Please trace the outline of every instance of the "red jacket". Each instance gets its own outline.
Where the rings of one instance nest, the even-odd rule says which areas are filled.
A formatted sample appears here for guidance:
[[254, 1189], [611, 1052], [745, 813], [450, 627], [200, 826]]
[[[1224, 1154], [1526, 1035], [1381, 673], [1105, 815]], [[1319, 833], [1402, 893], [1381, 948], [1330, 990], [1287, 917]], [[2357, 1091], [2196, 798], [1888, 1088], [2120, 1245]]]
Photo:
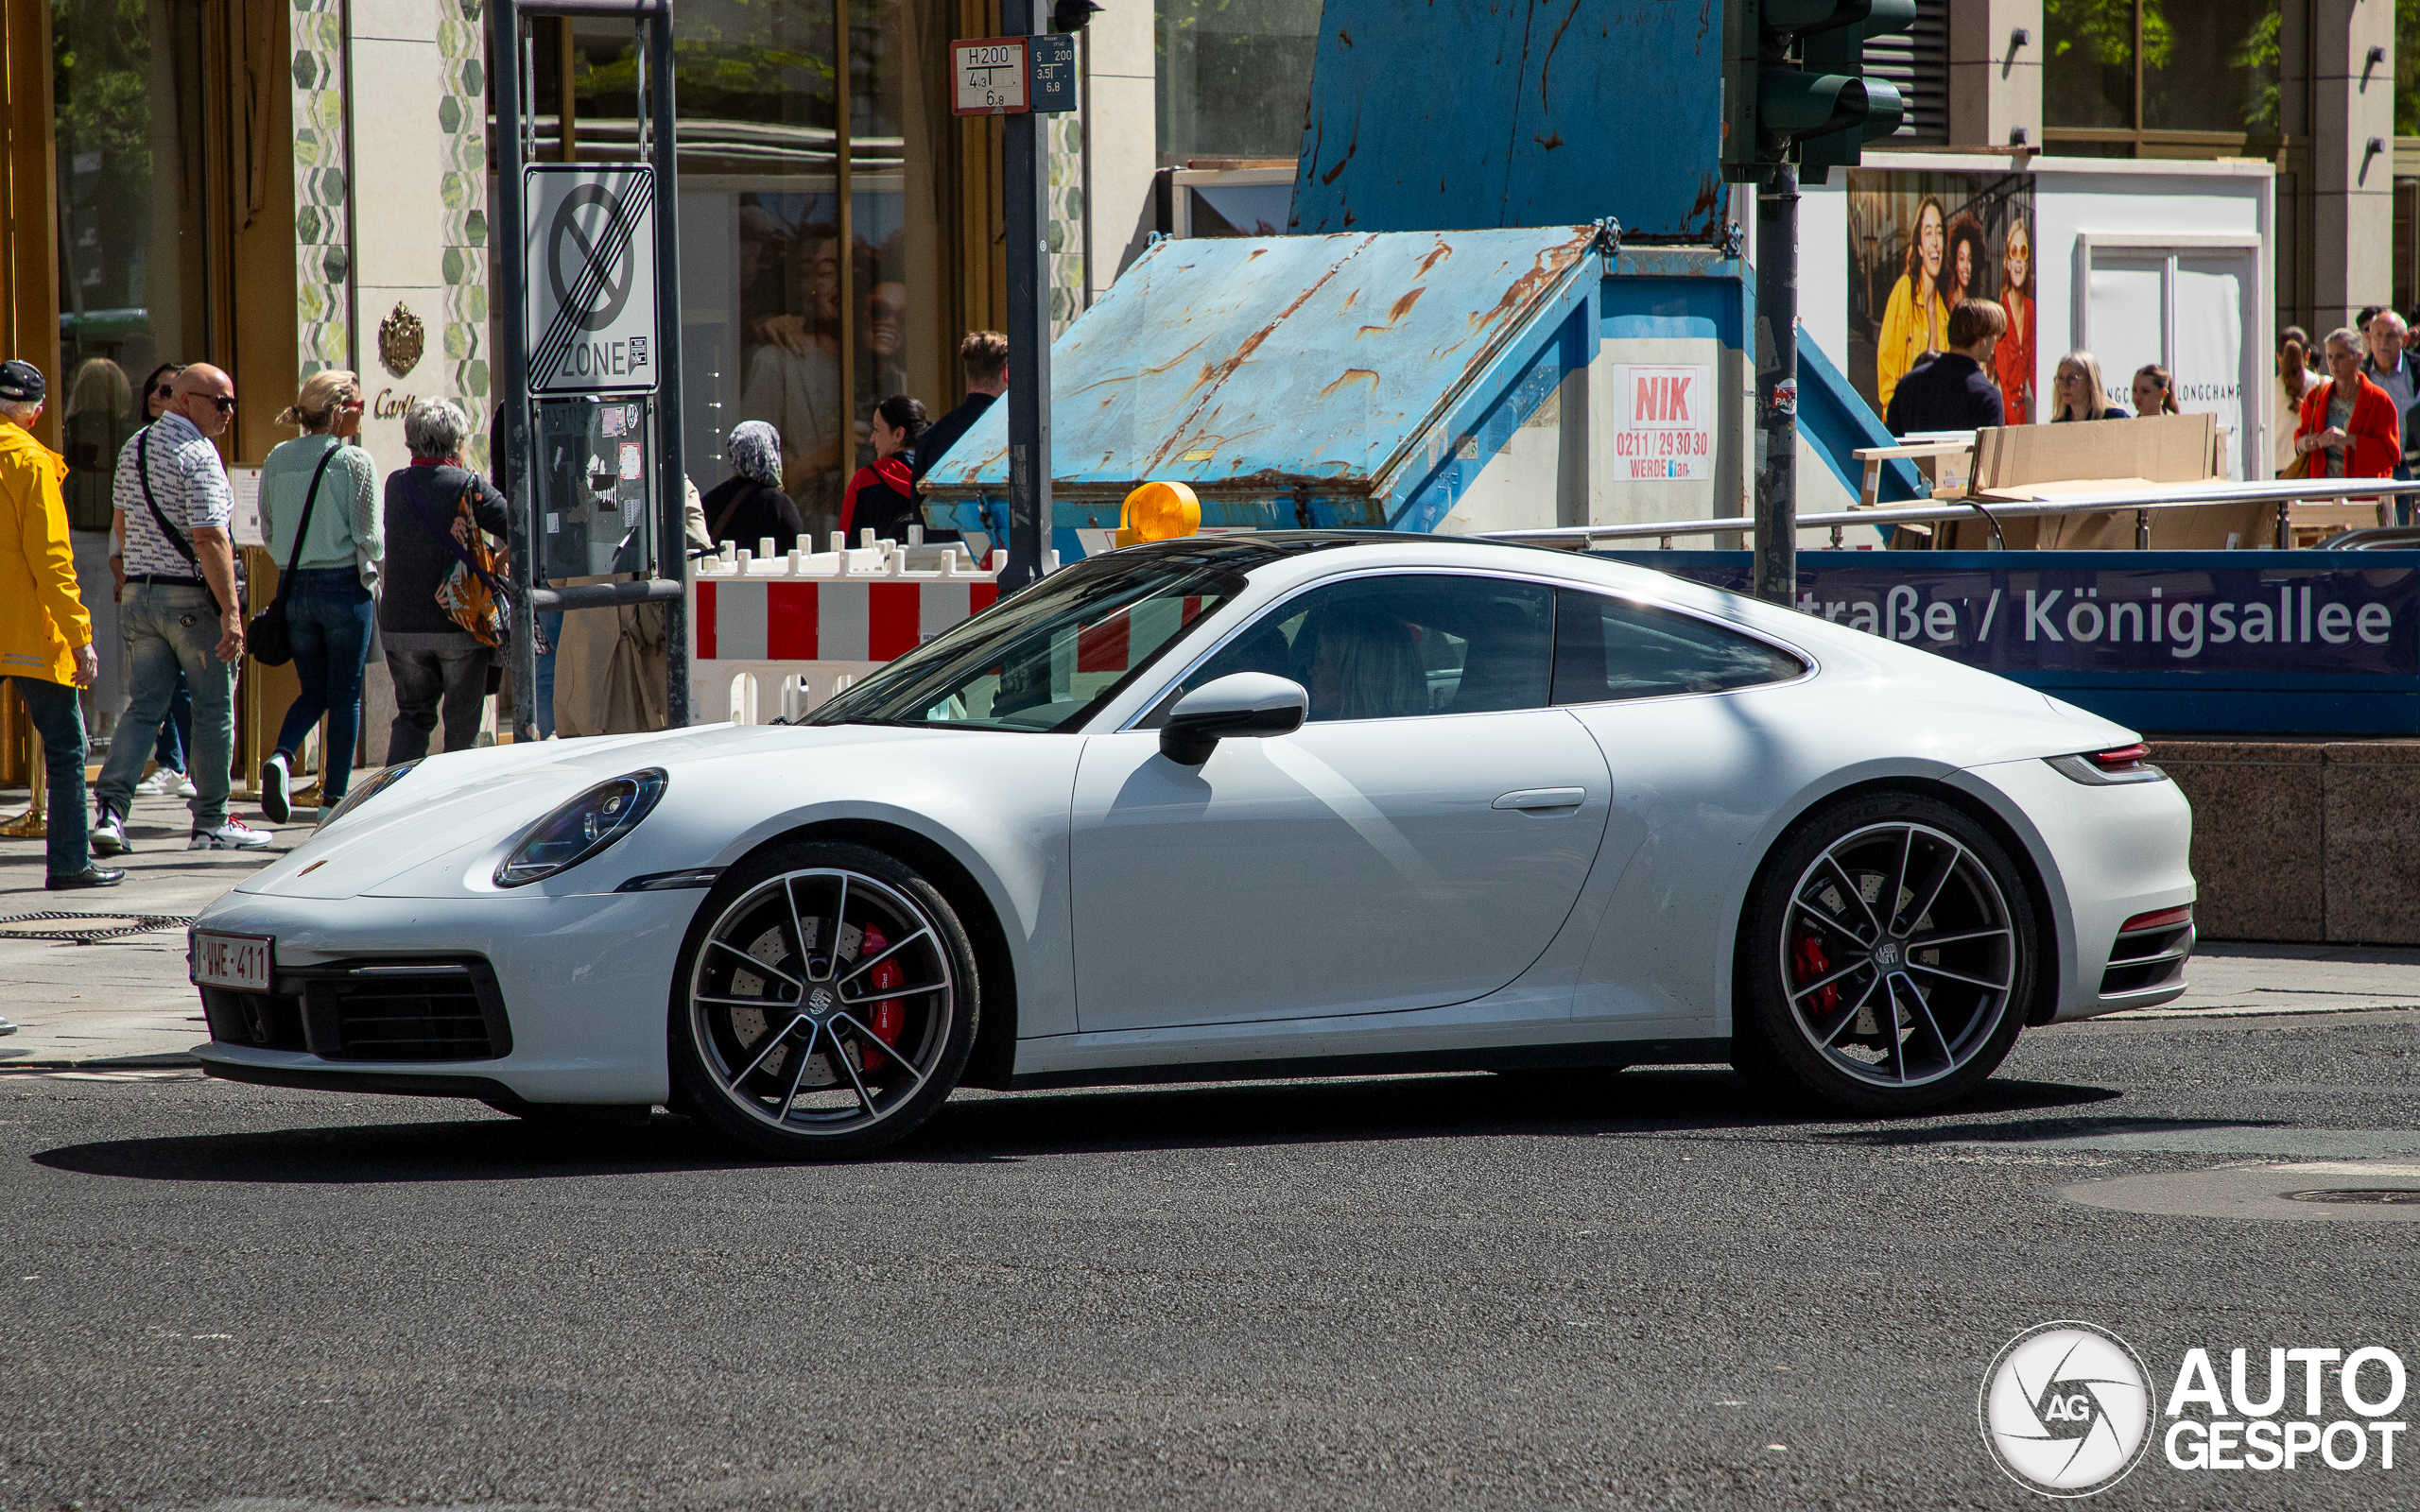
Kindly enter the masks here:
[[892, 455], [857, 470], [846, 487], [840, 513], [840, 529], [853, 547], [860, 525], [875, 528], [883, 538], [904, 540], [906, 523], [922, 523], [921, 511], [917, 508], [911, 456]]
[[[2401, 457], [2398, 416], [2392, 395], [2364, 374], [2357, 374], [2359, 387], [2346, 431], [2349, 435], [2345, 477], [2390, 477]], [[2314, 387], [2303, 399], [2295, 438], [2321, 434], [2328, 428], [2328, 407], [2335, 386], [2332, 380]], [[2320, 454], [2312, 453], [2310, 476], [2323, 476], [2326, 460]]]

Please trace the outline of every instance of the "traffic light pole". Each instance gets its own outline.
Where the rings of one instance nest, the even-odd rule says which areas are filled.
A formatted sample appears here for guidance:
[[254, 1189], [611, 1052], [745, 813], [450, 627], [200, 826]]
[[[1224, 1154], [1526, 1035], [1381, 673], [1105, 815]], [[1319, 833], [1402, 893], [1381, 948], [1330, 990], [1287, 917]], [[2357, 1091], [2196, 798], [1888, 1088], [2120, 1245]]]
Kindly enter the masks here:
[[[1013, 592], [1041, 576], [1051, 508], [1049, 328], [1049, 290], [1047, 258], [1047, 176], [1041, 112], [1028, 112], [1005, 117], [1004, 167], [1009, 362], [1008, 415], [1010, 446], [1009, 564], [999, 582], [1003, 592]], [[1002, 0], [1002, 31], [1011, 36], [1028, 36], [1041, 30], [1038, 0]]]
[[1756, 230], [1757, 325], [1765, 347], [1758, 365], [1759, 438], [1754, 525], [1754, 593], [1758, 598], [1787, 606], [1795, 603], [1797, 383], [1796, 331], [1798, 307], [1797, 253], [1799, 195], [1797, 167], [1786, 162], [1772, 165], [1758, 190]]

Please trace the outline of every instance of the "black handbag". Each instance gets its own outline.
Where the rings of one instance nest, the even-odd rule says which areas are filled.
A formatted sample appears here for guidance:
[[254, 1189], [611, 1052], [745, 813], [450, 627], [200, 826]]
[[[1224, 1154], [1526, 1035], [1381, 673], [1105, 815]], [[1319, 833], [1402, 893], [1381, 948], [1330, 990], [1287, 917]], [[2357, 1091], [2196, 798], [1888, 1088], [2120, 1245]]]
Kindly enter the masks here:
[[342, 442], [328, 449], [313, 474], [290, 554], [270, 604], [251, 618], [246, 632], [247, 649], [253, 660], [265, 665], [283, 666], [292, 660], [292, 643], [286, 607], [316, 500], [316, 493], [326, 470], [342, 447]]

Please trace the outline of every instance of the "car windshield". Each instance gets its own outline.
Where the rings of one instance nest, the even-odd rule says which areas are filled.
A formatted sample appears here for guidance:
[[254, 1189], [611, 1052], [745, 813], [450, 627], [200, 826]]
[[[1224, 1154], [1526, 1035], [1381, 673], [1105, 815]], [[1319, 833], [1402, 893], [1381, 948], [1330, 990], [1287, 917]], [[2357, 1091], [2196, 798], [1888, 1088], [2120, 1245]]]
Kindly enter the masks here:
[[1245, 576], [1211, 557], [1160, 552], [1088, 559], [1063, 569], [895, 661], [815, 712], [808, 723], [936, 726], [1038, 731], [1073, 730], [1190, 629], [1243, 590]]

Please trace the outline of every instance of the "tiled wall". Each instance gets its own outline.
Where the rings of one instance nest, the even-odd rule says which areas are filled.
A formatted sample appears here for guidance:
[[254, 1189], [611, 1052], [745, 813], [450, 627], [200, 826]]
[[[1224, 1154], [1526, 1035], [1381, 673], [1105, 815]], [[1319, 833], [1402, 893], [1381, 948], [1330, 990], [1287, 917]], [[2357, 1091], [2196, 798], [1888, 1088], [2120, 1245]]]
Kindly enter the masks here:
[[441, 186], [444, 209], [441, 265], [444, 282], [442, 332], [432, 331], [432, 342], [449, 375], [452, 391], [474, 419], [475, 438], [465, 446], [466, 461], [484, 471], [488, 461], [487, 419], [490, 408], [488, 229], [484, 7], [480, 0], [452, 0], [445, 7], [438, 30], [443, 91], [437, 107], [444, 165]]
[[296, 218], [298, 378], [324, 369], [352, 367], [352, 239], [346, 101], [344, 94], [345, 0], [291, 0], [292, 73]]
[[1045, 115], [1047, 151], [1048, 195], [1048, 236], [1052, 334], [1055, 338], [1080, 313], [1085, 301], [1083, 136], [1080, 111]]

